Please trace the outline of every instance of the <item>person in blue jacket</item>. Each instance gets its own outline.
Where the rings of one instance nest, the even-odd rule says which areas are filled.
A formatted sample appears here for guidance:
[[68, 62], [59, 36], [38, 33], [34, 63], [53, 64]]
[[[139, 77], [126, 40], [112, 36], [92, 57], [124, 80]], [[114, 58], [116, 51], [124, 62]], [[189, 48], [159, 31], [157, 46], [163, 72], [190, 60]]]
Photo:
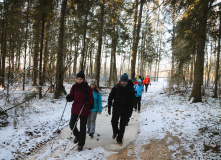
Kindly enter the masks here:
[[[140, 114], [141, 102], [141, 98], [144, 91], [144, 86], [142, 85], [142, 81], [143, 80], [139, 79], [137, 84], [134, 85], [135, 94], [136, 100], [135, 107], [134, 105], [135, 111], [138, 109], [138, 114], [139, 112]], [[138, 108], [136, 107], [138, 106]]]
[[92, 79], [90, 83], [90, 87], [92, 88], [93, 92], [94, 104], [94, 108], [90, 110], [90, 115], [89, 115], [87, 124], [89, 136], [92, 138], [93, 138], [93, 134], [95, 133], [95, 129], [96, 121], [97, 114], [101, 114], [102, 110], [102, 101], [101, 94], [96, 84], [96, 80], [94, 79]]

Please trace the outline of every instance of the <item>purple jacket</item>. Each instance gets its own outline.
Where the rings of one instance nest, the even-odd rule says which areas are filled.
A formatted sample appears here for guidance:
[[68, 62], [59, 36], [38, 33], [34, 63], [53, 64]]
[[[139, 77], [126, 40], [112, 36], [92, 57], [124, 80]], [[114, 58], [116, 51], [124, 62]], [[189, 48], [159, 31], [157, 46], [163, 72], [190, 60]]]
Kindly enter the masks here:
[[85, 105], [82, 111], [80, 116], [88, 116], [90, 113], [90, 104], [92, 104], [94, 103], [93, 94], [91, 87], [89, 87], [87, 82], [84, 82], [80, 84], [77, 83], [73, 85], [70, 92], [71, 96], [71, 98], [70, 102], [74, 100], [73, 104], [72, 105], [71, 113], [77, 115], [80, 113], [81, 109], [85, 102], [85, 98], [86, 86], [88, 89], [87, 88], [88, 94], [88, 101]]

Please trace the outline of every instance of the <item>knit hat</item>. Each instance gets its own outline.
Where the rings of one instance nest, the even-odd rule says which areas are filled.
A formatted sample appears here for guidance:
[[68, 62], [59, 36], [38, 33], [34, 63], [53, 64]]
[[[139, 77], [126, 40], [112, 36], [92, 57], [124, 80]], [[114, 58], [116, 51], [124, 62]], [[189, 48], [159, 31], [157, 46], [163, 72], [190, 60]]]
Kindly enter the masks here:
[[85, 80], [85, 75], [83, 70], [82, 70], [77, 74], [76, 78], [80, 77], [81, 78]]
[[94, 79], [93, 78], [90, 82], [90, 85], [97, 85], [97, 81]]
[[125, 73], [122, 75], [121, 76], [120, 81], [126, 81], [127, 83], [128, 79], [128, 75]]

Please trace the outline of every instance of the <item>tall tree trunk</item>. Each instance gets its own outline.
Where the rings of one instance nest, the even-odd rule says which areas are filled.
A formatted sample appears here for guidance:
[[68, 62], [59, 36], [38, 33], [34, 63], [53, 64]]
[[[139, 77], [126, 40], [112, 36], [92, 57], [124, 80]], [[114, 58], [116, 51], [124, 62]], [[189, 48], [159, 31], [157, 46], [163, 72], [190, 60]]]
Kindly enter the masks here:
[[115, 85], [115, 74], [114, 72], [116, 68], [115, 65], [116, 65], [115, 61], [116, 63], [115, 59], [116, 49], [115, 45], [116, 47], [116, 40], [115, 25], [115, 0], [112, 0], [112, 36], [111, 51], [110, 67], [109, 85], [110, 86], [112, 85], [112, 81]]
[[[44, 47], [43, 58], [44, 56], [43, 63], [43, 72], [46, 76], [47, 75], [46, 71], [47, 73], [48, 61], [48, 39], [49, 35], [50, 23], [50, 17], [47, 17], [47, 22], [45, 24], [45, 30], [46, 28], [45, 33], [45, 38]], [[42, 79], [42, 83], [45, 83], [45, 76], [43, 76]]]
[[211, 49], [210, 56], [210, 60], [208, 60], [208, 71], [207, 78], [207, 82], [206, 86], [209, 87], [210, 77], [211, 70], [212, 64], [212, 56], [211, 56], [213, 45], [212, 46], [213, 43], [211, 39]]
[[2, 33], [1, 48], [1, 59], [0, 74], [0, 86], [2, 89], [5, 85], [4, 86], [5, 70], [5, 61], [7, 49], [6, 51], [7, 44], [6, 41], [7, 43], [7, 18], [5, 15], [2, 21]]
[[175, 73], [174, 74], [175, 70], [175, 63], [174, 65], [175, 61], [175, 29], [176, 25], [175, 20], [176, 17], [175, 12], [176, 8], [175, 10], [175, 4], [172, 4], [171, 9], [172, 7], [172, 22], [173, 26], [172, 33], [172, 45], [171, 43], [172, 47], [172, 60], [171, 64], [172, 62], [171, 67], [171, 79]]
[[133, 43], [132, 47], [131, 62], [131, 69], [130, 71], [131, 79], [134, 79], [135, 77], [135, 73], [136, 61], [136, 57], [134, 51], [135, 44], [136, 42], [136, 38], [137, 24], [137, 20], [138, 4], [138, 0], [136, 0], [134, 16], [133, 32], [133, 41], [132, 39]]
[[[28, 15], [29, 11], [29, 0], [27, 2], [27, 8], [26, 13], [27, 11], [26, 16], [26, 24], [25, 28], [26, 26], [25, 33], [25, 50], [24, 63], [24, 67], [23, 67], [25, 71], [26, 69], [26, 65], [27, 51], [28, 37], [28, 29], [29, 19]], [[23, 90], [25, 90], [25, 83], [26, 79], [26, 75], [24, 72], [23, 77]]]
[[[105, 84], [107, 84], [107, 51], [106, 49], [105, 54], [104, 67], [104, 74], [105, 80]], [[107, 41], [107, 43], [108, 43], [108, 42]]]
[[117, 30], [115, 34], [114, 47], [114, 83], [117, 84], [118, 83], [117, 72], [117, 67], [116, 62], [117, 64], [116, 59], [116, 52], [118, 41], [119, 34], [118, 36], [119, 32], [118, 34], [119, 30], [119, 29], [117, 26]]
[[[84, 22], [84, 26], [83, 39], [83, 47], [81, 56], [81, 60], [80, 69], [82, 70], [86, 69], [84, 67], [85, 60], [84, 62], [85, 58], [86, 44], [86, 39], [87, 27], [87, 23], [88, 19], [87, 21], [88, 13], [87, 8], [86, 10]], [[87, 4], [88, 1], [84, 4], [87, 5], [88, 3]]]
[[[24, 70], [26, 70], [26, 57], [27, 57], [27, 41], [28, 41], [28, 24], [26, 25], [26, 33], [25, 33], [25, 56], [24, 56]], [[27, 78], [25, 77], [25, 73], [23, 74], [23, 90], [25, 90], [25, 78]], [[28, 22], [27, 22], [28, 23]]]
[[145, 78], [144, 75], [144, 58], [143, 60], [144, 53], [145, 43], [145, 39], [144, 41], [145, 34], [143, 33], [145, 33], [143, 30], [142, 35], [142, 41], [141, 46], [142, 44], [141, 49], [141, 64], [140, 71], [140, 75]]
[[[73, 74], [76, 75], [77, 65], [78, 49], [78, 40], [75, 41], [75, 48], [74, 59], [73, 70]], [[76, 37], [74, 38], [76, 39]]]
[[[39, 34], [40, 34], [39, 18], [37, 17], [34, 21], [33, 27], [34, 29], [34, 50], [33, 65], [34, 69], [38, 69], [39, 53], [39, 42], [40, 38]], [[33, 73], [33, 86], [36, 86], [37, 84], [37, 74], [38, 74], [36, 70], [34, 70]]]
[[135, 77], [136, 60], [137, 54], [137, 50], [140, 37], [139, 35], [140, 33], [141, 25], [142, 13], [143, 9], [143, 5], [145, 1], [143, 0], [141, 0], [140, 5], [139, 16], [138, 23], [136, 31], [135, 35], [136, 33], [136, 36], [135, 41], [134, 41], [132, 49], [134, 50], [132, 50], [131, 63], [131, 78], [134, 79]]
[[99, 87], [100, 72], [101, 60], [101, 56], [102, 44], [103, 28], [103, 24], [104, 10], [105, 0], [101, 0], [101, 10], [100, 17], [100, 21], [98, 29], [98, 47], [95, 64], [96, 64], [96, 70], [95, 74], [96, 72], [95, 78], [97, 81], [97, 86]]
[[64, 40], [65, 28], [65, 13], [67, 4], [67, 0], [62, 0], [61, 9], [60, 19], [59, 26], [59, 30], [58, 47], [57, 60], [56, 77], [56, 88], [54, 96], [55, 98], [59, 98], [63, 90], [65, 92], [63, 84], [64, 74], [63, 58], [63, 54], [64, 48], [63, 49], [64, 43], [63, 45]]
[[20, 63], [21, 65], [21, 60], [20, 62], [21, 56], [21, 44], [22, 46], [21, 42], [18, 43], [18, 47], [17, 51], [18, 51], [16, 56], [17, 68], [17, 73], [19, 73], [21, 68]]
[[157, 73], [157, 68], [158, 64], [157, 66], [158, 63], [159, 55], [158, 51], [159, 53], [159, 47], [157, 47], [157, 57], [155, 61], [156, 61], [155, 66], [154, 79], [154, 81], [156, 81]]
[[[84, 51], [84, 55], [83, 66], [82, 68], [85, 70], [87, 69], [86, 66], [87, 59], [88, 51], [89, 44], [88, 40], [85, 44], [84, 49], [85, 47]], [[87, 72], [85, 72], [85, 73], [86, 73]], [[87, 77], [87, 74], [86, 75]]]
[[195, 55], [192, 55], [191, 58], [191, 63], [190, 76], [190, 85], [192, 85], [193, 81], [194, 73], [194, 69], [195, 59]]
[[221, 31], [221, 12], [219, 12], [220, 21], [219, 28], [219, 36], [218, 40], [217, 55], [216, 65], [215, 80], [215, 85], [214, 94], [213, 98], [218, 98], [217, 92], [218, 88], [217, 84], [218, 85], [219, 70], [219, 65], [220, 51], [220, 45]]
[[[42, 76], [42, 60], [43, 50], [44, 36], [45, 20], [45, 10], [42, 15], [42, 22], [41, 31], [41, 35], [40, 50], [40, 56], [39, 71], [40, 69], [39, 76], [39, 87], [40, 85], [39, 92], [39, 98], [42, 98], [42, 91], [41, 86], [43, 85]], [[43, 5], [45, 8], [46, 4], [46, 0], [44, 0], [44, 5]]]
[[[13, 78], [14, 68], [14, 62], [15, 64], [14, 59], [15, 48], [15, 44], [13, 41], [11, 48], [12, 46], [11, 53], [11, 78]], [[13, 38], [13, 37], [12, 36], [12, 38]]]
[[159, 69], [161, 58], [161, 35], [159, 40], [160, 42], [159, 41], [160, 45], [159, 48], [158, 61], [157, 74], [157, 80], [158, 82], [159, 74]]
[[199, 19], [200, 19], [199, 23], [199, 27], [197, 43], [197, 51], [196, 62], [194, 72], [194, 82], [192, 92], [190, 98], [194, 97], [194, 102], [202, 102], [201, 87], [202, 83], [203, 85], [203, 80], [204, 62], [204, 52], [206, 37], [207, 18], [208, 14], [208, 2], [209, 4], [210, 0], [202, 0], [198, 3], [200, 4], [200, 8]]
[[93, 50], [92, 52], [92, 47], [90, 47], [89, 51], [90, 49], [89, 54], [89, 59], [90, 65], [89, 68], [90, 66], [89, 71], [90, 78], [92, 78], [93, 70], [93, 61], [92, 54]]

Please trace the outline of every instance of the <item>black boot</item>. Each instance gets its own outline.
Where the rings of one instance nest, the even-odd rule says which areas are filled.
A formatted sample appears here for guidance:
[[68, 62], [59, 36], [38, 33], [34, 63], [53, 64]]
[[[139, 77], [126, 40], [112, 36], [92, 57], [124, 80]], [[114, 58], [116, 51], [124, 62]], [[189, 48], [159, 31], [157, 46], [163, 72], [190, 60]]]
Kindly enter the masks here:
[[113, 134], [112, 137], [114, 140], [116, 138], [117, 134]]
[[89, 135], [92, 139], [93, 137], [93, 133], [90, 133]]
[[82, 151], [83, 150], [83, 146], [78, 146], [78, 151]]
[[120, 145], [122, 145], [123, 141], [122, 142], [123, 136], [119, 136], [119, 134], [116, 139], [117, 143]]
[[75, 135], [74, 144], [78, 143], [79, 140]]

